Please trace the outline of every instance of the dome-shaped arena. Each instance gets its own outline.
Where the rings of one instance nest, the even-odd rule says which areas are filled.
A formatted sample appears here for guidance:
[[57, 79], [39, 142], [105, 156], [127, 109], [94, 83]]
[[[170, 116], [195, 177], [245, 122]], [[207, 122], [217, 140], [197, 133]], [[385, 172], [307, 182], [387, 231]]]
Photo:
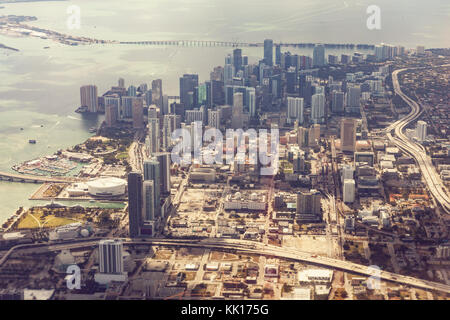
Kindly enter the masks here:
[[119, 196], [125, 194], [126, 191], [127, 181], [118, 178], [112, 177], [105, 177], [90, 181], [86, 183], [88, 187], [88, 193], [94, 196]]

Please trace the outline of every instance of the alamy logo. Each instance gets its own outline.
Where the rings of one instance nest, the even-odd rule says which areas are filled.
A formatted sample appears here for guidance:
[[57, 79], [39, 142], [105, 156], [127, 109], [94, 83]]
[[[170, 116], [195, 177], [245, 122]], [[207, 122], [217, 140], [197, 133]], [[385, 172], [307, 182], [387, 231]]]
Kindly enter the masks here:
[[70, 5], [72, 6], [67, 7], [66, 13], [70, 16], [67, 19], [67, 27], [69, 30], [80, 29], [81, 25], [81, 10], [79, 6], [75, 5]]
[[172, 162], [183, 165], [193, 164], [223, 164], [224, 157], [226, 164], [243, 165], [243, 164], [256, 165], [260, 165], [260, 175], [275, 175], [278, 171], [279, 147], [279, 129], [271, 129], [269, 134], [267, 129], [260, 129], [258, 132], [254, 129], [249, 129], [245, 131], [241, 129], [227, 129], [225, 136], [225, 158], [223, 153], [224, 147], [224, 136], [220, 130], [213, 128], [207, 129], [202, 135], [202, 127], [201, 122], [194, 122], [192, 130], [182, 129], [178, 129], [173, 132], [171, 137], [172, 141], [179, 141], [172, 150], [171, 155]]
[[69, 265], [66, 271], [67, 276], [66, 277], [66, 284], [68, 289], [71, 290], [77, 289], [81, 289], [81, 271], [78, 265]]
[[370, 15], [367, 19], [367, 23], [366, 24], [368, 29], [371, 30], [380, 30], [381, 28], [381, 10], [379, 6], [375, 5], [371, 5], [367, 7], [366, 13]]

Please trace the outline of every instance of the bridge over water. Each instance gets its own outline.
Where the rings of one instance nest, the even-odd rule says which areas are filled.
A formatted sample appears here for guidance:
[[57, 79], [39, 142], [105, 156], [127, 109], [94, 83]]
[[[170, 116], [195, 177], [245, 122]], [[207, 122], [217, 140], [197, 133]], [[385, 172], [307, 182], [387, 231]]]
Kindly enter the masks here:
[[4, 172], [0, 172], [0, 180], [3, 181], [15, 182], [30, 183], [44, 183], [48, 182], [55, 183], [71, 183], [76, 182], [81, 180], [79, 178], [71, 177], [56, 177], [42, 176], [30, 175], [11, 173]]

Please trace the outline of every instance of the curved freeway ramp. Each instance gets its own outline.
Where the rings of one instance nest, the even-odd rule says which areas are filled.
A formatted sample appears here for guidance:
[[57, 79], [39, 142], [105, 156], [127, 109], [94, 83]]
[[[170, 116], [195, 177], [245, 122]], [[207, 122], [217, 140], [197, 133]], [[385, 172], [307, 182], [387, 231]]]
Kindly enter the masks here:
[[[401, 97], [411, 108], [411, 112], [403, 118], [395, 122], [386, 129], [389, 140], [414, 158], [421, 171], [430, 192], [437, 203], [440, 204], [444, 211], [448, 214], [450, 213], [450, 200], [447, 191], [433, 165], [430, 159], [425, 152], [424, 148], [420, 145], [408, 139], [403, 132], [404, 128], [411, 123], [417, 120], [422, 111], [418, 103], [413, 100], [403, 93], [400, 87], [398, 79], [398, 74], [410, 69], [407, 68], [396, 70], [392, 73], [392, 81], [395, 93]], [[391, 133], [393, 129], [395, 133], [395, 137], [393, 137]], [[450, 65], [443, 65], [442, 67], [450, 66]]]

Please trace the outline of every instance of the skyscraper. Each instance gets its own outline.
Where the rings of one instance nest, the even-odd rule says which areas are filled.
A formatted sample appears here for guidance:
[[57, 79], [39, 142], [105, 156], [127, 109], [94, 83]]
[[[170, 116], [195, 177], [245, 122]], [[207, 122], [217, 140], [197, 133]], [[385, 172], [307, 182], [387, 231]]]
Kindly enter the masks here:
[[218, 129], [220, 128], [220, 110], [208, 110], [208, 126], [211, 127]]
[[340, 91], [333, 91], [332, 94], [332, 112], [335, 113], [340, 113], [344, 112], [344, 93]]
[[360, 104], [361, 90], [360, 86], [352, 86], [347, 89], [347, 106], [345, 111], [348, 113], [360, 113]]
[[147, 180], [143, 182], [143, 221], [148, 221], [155, 220], [155, 194], [154, 181], [152, 180]]
[[124, 274], [123, 257], [123, 245], [121, 240], [101, 240], [99, 243], [99, 272], [105, 274]]
[[133, 100], [132, 105], [133, 128], [138, 129], [140, 129], [144, 127], [143, 107], [143, 102], [142, 98], [137, 98]]
[[238, 92], [233, 95], [233, 99], [232, 120], [232, 128], [235, 129], [241, 129], [243, 126], [243, 93], [239, 92]]
[[425, 141], [425, 140], [427, 136], [427, 124], [425, 121], [421, 121], [421, 120], [417, 122], [416, 132], [416, 136], [418, 140], [418, 141], [422, 142]]
[[117, 105], [114, 105], [110, 104], [105, 106], [105, 118], [106, 126], [109, 127], [114, 127], [117, 122], [118, 118], [118, 109]]
[[264, 60], [265, 64], [269, 66], [273, 66], [273, 40], [269, 39], [265, 39], [267, 40], [264, 40]]
[[170, 194], [171, 189], [170, 176], [170, 153], [168, 152], [161, 152], [154, 155], [157, 160], [159, 164], [160, 174], [160, 192], [163, 194]]
[[324, 94], [320, 93], [321, 94], [314, 94], [312, 97], [311, 118], [314, 123], [322, 123], [325, 115], [325, 98]]
[[85, 85], [80, 88], [80, 93], [81, 107], [87, 107], [87, 111], [93, 113], [97, 112], [98, 108], [98, 101], [97, 86], [93, 85]]
[[142, 182], [143, 184], [142, 174], [136, 172], [132, 172], [128, 174], [128, 204], [129, 218], [129, 233], [131, 238], [139, 237], [139, 231], [142, 221]]
[[313, 54], [313, 66], [316, 67], [320, 67], [325, 65], [325, 49], [323, 45], [317, 45], [314, 47]]
[[152, 154], [160, 151], [160, 132], [159, 119], [157, 118], [149, 118], [148, 121], [148, 126], [149, 130], [147, 144], [148, 149], [150, 154]]
[[299, 124], [303, 124], [304, 120], [303, 116], [304, 108], [303, 101], [305, 100], [302, 98], [287, 97], [288, 103], [288, 118], [290, 123], [293, 123], [297, 119]]
[[276, 45], [275, 62], [276, 65], [281, 65], [281, 47], [278, 43], [278, 45]]
[[161, 109], [163, 106], [162, 95], [163, 97], [162, 81], [161, 79], [157, 79], [152, 81], [152, 103], [156, 105]]
[[308, 217], [304, 220], [319, 220], [321, 217], [321, 197], [320, 192], [313, 190], [308, 191], [310, 192], [301, 192], [297, 193], [297, 206], [296, 211], [298, 218], [302, 219], [305, 214]]
[[161, 211], [160, 204], [161, 183], [160, 172], [160, 165], [158, 161], [153, 159], [144, 161], [143, 165], [144, 173], [144, 180], [146, 181], [150, 180], [154, 181], [154, 207], [155, 217], [159, 217]]
[[234, 72], [236, 73], [242, 69], [242, 50], [238, 48], [233, 50], [233, 60]]
[[[196, 74], [184, 74], [180, 79], [180, 102], [184, 105], [186, 109], [192, 109], [195, 105], [193, 97], [194, 95], [195, 88], [198, 87], [198, 75]], [[192, 94], [192, 99], [191, 97]]]
[[341, 149], [344, 153], [346, 151], [349, 152], [354, 152], [356, 143], [356, 123], [354, 119], [344, 119], [342, 120], [341, 121], [341, 134], [340, 132], [341, 138]]
[[253, 88], [247, 88], [247, 97], [246, 97], [248, 101], [247, 102], [249, 113], [251, 117], [255, 117], [256, 113], [256, 96], [255, 89]]

